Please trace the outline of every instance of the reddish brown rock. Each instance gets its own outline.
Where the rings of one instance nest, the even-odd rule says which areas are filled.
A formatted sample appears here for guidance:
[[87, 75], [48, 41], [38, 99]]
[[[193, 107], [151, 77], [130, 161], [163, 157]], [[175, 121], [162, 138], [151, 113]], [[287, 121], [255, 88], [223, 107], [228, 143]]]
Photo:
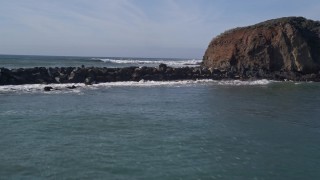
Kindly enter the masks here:
[[268, 72], [283, 71], [298, 72], [303, 74], [314, 73], [318, 73], [320, 69], [320, 22], [316, 21], [308, 20], [302, 17], [287, 17], [267, 21], [251, 26], [232, 29], [218, 36], [211, 41], [205, 53], [202, 65], [209, 68], [223, 69], [224, 70], [233, 69], [238, 72], [242, 72], [247, 69], [254, 70], [261, 69]]

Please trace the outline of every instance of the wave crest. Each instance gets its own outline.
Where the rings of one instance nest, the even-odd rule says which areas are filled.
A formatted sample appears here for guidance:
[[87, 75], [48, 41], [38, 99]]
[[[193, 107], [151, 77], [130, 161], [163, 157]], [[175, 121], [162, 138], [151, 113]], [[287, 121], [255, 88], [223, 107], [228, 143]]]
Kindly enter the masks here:
[[96, 61], [99, 60], [103, 62], [107, 63], [124, 64], [130, 64], [143, 65], [147, 64], [148, 65], [153, 65], [151, 64], [157, 65], [162, 63], [171, 66], [195, 66], [199, 65], [202, 61], [203, 60], [198, 60], [194, 59], [190, 60], [148, 60], [130, 59], [92, 59]]
[[273, 82], [276, 82], [274, 81], [265, 79], [261, 79], [261, 80], [248, 81], [234, 80], [227, 80], [217, 81], [218, 85], [222, 85], [237, 86], [246, 86], [263, 85], [267, 85]]

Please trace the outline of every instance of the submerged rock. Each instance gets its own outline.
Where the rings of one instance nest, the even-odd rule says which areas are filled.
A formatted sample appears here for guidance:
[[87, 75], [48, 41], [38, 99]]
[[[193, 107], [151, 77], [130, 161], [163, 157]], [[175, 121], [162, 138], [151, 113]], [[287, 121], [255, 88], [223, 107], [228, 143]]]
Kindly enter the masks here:
[[76, 89], [77, 87], [73, 85], [72, 86], [68, 86], [65, 88], [70, 89]]
[[49, 86], [45, 86], [43, 90], [45, 91], [49, 91], [53, 90], [53, 87]]

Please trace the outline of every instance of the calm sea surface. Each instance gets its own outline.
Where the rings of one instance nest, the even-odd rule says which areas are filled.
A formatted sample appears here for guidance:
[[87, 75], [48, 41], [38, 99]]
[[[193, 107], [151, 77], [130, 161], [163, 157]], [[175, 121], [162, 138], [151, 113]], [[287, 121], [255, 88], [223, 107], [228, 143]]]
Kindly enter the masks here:
[[[320, 179], [320, 83], [275, 82], [264, 80], [248, 82], [234, 81], [208, 81], [130, 82], [106, 83], [92, 86], [76, 85], [80, 87], [73, 90], [67, 90], [64, 85], [55, 85], [62, 90], [42, 92], [43, 85], [0, 86], [0, 179], [160, 179], [276, 179]], [[197, 60], [161, 59], [100, 58], [109, 60], [99, 61], [91, 58], [81, 61], [71, 62], [70, 57], [54, 61], [55, 57], [46, 58], [27, 56], [0, 56], [0, 67], [16, 68], [21, 67], [29, 67], [29, 61], [34, 66], [57, 66], [62, 65], [75, 66], [83, 64], [90, 66], [95, 65], [121, 67], [134, 64], [156, 65], [158, 61], [167, 61], [172, 64], [179, 65], [196, 63]]]

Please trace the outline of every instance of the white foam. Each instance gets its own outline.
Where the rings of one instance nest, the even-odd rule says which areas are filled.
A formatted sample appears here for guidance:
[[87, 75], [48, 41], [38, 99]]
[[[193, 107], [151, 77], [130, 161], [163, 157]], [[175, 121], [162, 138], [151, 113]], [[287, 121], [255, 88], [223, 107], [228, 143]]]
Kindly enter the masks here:
[[205, 80], [190, 80], [172, 81], [146, 81], [142, 80], [137, 82], [135, 81], [120, 82], [102, 83], [91, 85], [94, 87], [121, 87], [125, 86], [136, 87], [146, 87], [165, 86], [177, 86], [177, 87], [185, 85], [203, 84], [215, 81], [208, 79]]
[[70, 92], [81, 92], [77, 89], [70, 89], [66, 87], [69, 87], [74, 86], [78, 87], [85, 86], [82, 84], [78, 84], [71, 83], [67, 84], [34, 84], [16, 85], [10, 85], [0, 86], [0, 93], [13, 92], [24, 92], [26, 93], [31, 92], [29, 93], [36, 92], [43, 92], [44, 87], [49, 86], [56, 90], [49, 92], [61, 92], [65, 93]]
[[[217, 81], [217, 80], [206, 79], [204, 80], [192, 80], [170, 81], [146, 81], [142, 80], [138, 82], [134, 81], [116, 82], [111, 82], [95, 84], [88, 86], [82, 83], [74, 84], [76, 83], [60, 84], [39, 84], [17, 85], [10, 85], [0, 86], [0, 93], [16, 92], [21, 93], [28, 93], [41, 92], [53, 94], [58, 93], [81, 93], [85, 89], [95, 89], [117, 87], [157, 87], [162, 86], [173, 87], [177, 87], [201, 85], [226, 86], [256, 86], [267, 85], [276, 81], [265, 80], [267, 79], [252, 81], [228, 80]], [[47, 86], [53, 87], [54, 90], [46, 92], [42, 89]], [[68, 89], [72, 86], [76, 86], [76, 89]]]
[[147, 64], [162, 64], [160, 63], [166, 64], [170, 66], [195, 66], [200, 65], [198, 64], [202, 62], [202, 60], [198, 60], [194, 59], [190, 60], [147, 60], [129, 59], [99, 59], [104, 62], [109, 62], [119, 64], [136, 64], [140, 65]]
[[234, 80], [227, 80], [217, 81], [218, 85], [222, 85], [237, 86], [245, 86], [262, 85], [267, 85], [273, 82], [277, 82], [275, 81], [265, 79], [261, 79], [261, 80], [248, 81]]

